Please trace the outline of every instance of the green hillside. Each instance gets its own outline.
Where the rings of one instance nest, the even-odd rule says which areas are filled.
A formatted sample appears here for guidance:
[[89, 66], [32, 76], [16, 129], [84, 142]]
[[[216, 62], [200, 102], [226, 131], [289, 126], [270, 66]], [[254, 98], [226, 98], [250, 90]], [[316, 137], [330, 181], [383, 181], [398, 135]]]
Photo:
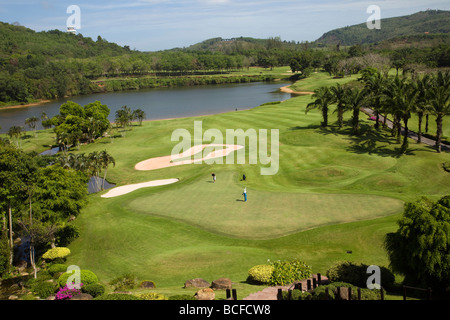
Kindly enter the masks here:
[[335, 45], [339, 43], [344, 46], [348, 46], [358, 44], [364, 44], [375, 43], [380, 41], [402, 36], [406, 36], [429, 33], [429, 34], [442, 33], [450, 33], [450, 12], [441, 10], [426, 10], [410, 15], [399, 17], [381, 19], [381, 29], [369, 29], [365, 22], [360, 24], [336, 29], [326, 33], [316, 40], [316, 43], [323, 45]]

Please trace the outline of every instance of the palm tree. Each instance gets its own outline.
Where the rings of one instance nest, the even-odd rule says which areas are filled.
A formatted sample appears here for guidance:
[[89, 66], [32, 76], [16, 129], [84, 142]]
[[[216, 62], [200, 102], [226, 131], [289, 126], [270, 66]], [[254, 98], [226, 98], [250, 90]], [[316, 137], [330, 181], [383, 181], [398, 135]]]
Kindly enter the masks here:
[[100, 157], [102, 168], [105, 170], [104, 175], [104, 176], [102, 184], [102, 190], [104, 190], [104, 186], [106, 179], [107, 171], [109, 164], [113, 164], [114, 167], [115, 165], [115, 161], [113, 157], [105, 151], [103, 151], [100, 153]]
[[354, 134], [359, 134], [359, 115], [362, 107], [366, 105], [367, 101], [367, 90], [364, 88], [353, 87], [355, 88], [350, 88], [346, 89], [346, 100], [345, 105], [347, 109], [352, 111], [352, 120], [351, 118], [352, 125], [352, 129]]
[[413, 84], [418, 93], [414, 112], [418, 115], [418, 138], [417, 143], [421, 143], [422, 133], [422, 125], [424, 114], [427, 118], [429, 114], [428, 110], [429, 108], [428, 102], [429, 88], [431, 84], [431, 77], [427, 74], [422, 77], [417, 79]]
[[33, 129], [34, 133], [34, 136], [36, 136], [36, 125], [39, 120], [38, 117], [34, 116], [32, 117], [30, 117], [25, 120], [25, 125], [27, 125], [31, 128], [29, 129]]
[[324, 86], [325, 87], [320, 87], [319, 89], [315, 90], [315, 93], [311, 97], [316, 99], [315, 100], [307, 105], [305, 112], [306, 113], [315, 108], [321, 109], [322, 113], [323, 121], [321, 124], [322, 127], [326, 127], [328, 124], [328, 106], [332, 103], [332, 99], [333, 97], [331, 93], [329, 88]]
[[140, 126], [142, 125], [142, 121], [146, 118], [146, 116], [145, 112], [141, 109], [137, 109], [133, 111], [133, 118], [138, 120]]
[[399, 78], [401, 77], [396, 76], [393, 80], [388, 83], [384, 91], [385, 103], [384, 110], [389, 113], [393, 116], [393, 120], [392, 135], [397, 137], [397, 143], [401, 143], [401, 120], [403, 115], [402, 106], [401, 100], [403, 95], [403, 91], [406, 90], [406, 77]]
[[23, 128], [19, 126], [13, 125], [13, 127], [12, 125], [8, 131], [8, 135], [13, 139], [16, 141], [16, 145], [19, 146], [20, 142], [19, 140], [22, 133]]
[[89, 172], [94, 179], [96, 184], [97, 190], [99, 190], [100, 189], [99, 180], [100, 171], [102, 167], [102, 164], [100, 155], [96, 150], [88, 155], [88, 168]]
[[337, 85], [330, 88], [330, 90], [332, 97], [332, 103], [338, 104], [337, 105], [337, 110], [336, 108], [338, 118], [338, 122], [339, 128], [343, 128], [343, 115], [345, 111], [345, 107], [346, 91], [343, 86], [342, 86], [338, 83]]
[[365, 87], [368, 89], [371, 106], [375, 113], [376, 118], [375, 129], [379, 130], [379, 116], [383, 106], [382, 101], [383, 96], [383, 92], [387, 83], [386, 79], [387, 78], [378, 72], [368, 76], [365, 80]]
[[431, 88], [432, 93], [429, 100], [430, 106], [430, 111], [436, 118], [437, 129], [436, 136], [436, 146], [437, 152], [441, 152], [442, 129], [443, 117], [450, 115], [450, 90], [442, 86], [436, 86]]

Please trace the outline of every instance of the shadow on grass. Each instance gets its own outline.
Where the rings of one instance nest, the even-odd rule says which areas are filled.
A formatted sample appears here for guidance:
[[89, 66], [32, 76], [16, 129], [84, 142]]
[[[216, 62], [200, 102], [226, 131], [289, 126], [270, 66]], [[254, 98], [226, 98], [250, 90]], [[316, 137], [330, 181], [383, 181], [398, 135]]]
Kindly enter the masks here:
[[331, 124], [326, 127], [318, 125], [312, 125], [303, 127], [297, 126], [288, 129], [291, 130], [314, 130], [323, 135], [343, 136], [345, 140], [350, 141], [350, 146], [346, 148], [347, 151], [360, 154], [374, 154], [385, 157], [399, 158], [404, 155], [414, 155], [417, 151], [428, 152], [435, 152], [434, 148], [430, 146], [426, 146], [425, 148], [414, 147], [415, 142], [409, 142], [409, 146], [405, 152], [402, 151], [401, 144], [397, 144], [396, 137], [391, 137], [391, 133], [389, 130], [381, 128], [377, 131], [371, 124], [361, 123], [360, 124], [359, 134], [355, 134], [352, 129], [350, 121], [346, 121], [341, 129], [337, 124]]

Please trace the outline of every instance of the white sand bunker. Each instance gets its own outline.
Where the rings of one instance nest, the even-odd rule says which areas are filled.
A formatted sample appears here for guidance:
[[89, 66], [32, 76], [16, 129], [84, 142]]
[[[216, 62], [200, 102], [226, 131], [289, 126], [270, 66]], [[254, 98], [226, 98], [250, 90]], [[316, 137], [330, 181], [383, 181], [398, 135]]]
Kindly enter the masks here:
[[164, 180], [157, 180], [141, 183], [129, 185], [121, 186], [112, 189], [105, 194], [100, 197], [104, 198], [108, 198], [115, 197], [129, 193], [138, 189], [149, 187], [160, 186], [171, 184], [175, 183], [179, 181], [179, 179], [166, 179]]
[[[194, 163], [194, 161], [202, 161], [217, 158], [224, 157], [233, 152], [245, 148], [240, 145], [214, 144], [204, 144], [202, 145], [197, 145], [180, 154], [166, 156], [153, 158], [145, 160], [135, 165], [135, 169], [140, 171], [153, 170], [175, 166]], [[223, 149], [213, 151], [209, 153], [201, 159], [191, 159], [192, 156], [202, 151], [207, 147], [223, 147]], [[190, 159], [179, 160], [188, 157]]]

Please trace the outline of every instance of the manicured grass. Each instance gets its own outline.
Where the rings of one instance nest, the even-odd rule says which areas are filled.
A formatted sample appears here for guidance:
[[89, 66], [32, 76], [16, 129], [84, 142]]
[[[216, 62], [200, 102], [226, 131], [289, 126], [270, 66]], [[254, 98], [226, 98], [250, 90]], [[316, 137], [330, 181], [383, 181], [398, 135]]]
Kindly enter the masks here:
[[[361, 136], [353, 136], [347, 127], [340, 129], [335, 125], [336, 115], [330, 111], [329, 128], [320, 128], [321, 116], [317, 109], [305, 114], [306, 104], [311, 101], [311, 96], [299, 96], [276, 105], [261, 106], [251, 110], [194, 118], [144, 122], [142, 126], [135, 126], [122, 137], [102, 139], [75, 152], [107, 151], [116, 159], [116, 165], [108, 170], [108, 180], [119, 185], [171, 178], [179, 178], [180, 182], [166, 186], [142, 189], [116, 198], [104, 199], [98, 194], [89, 196], [89, 202], [75, 222], [80, 228], [81, 236], [70, 245], [71, 253], [67, 262], [95, 272], [104, 283], [124, 273], [133, 272], [141, 280], [154, 280], [158, 286], [155, 291], [170, 295], [194, 291], [181, 288], [186, 280], [199, 277], [211, 281], [221, 277], [229, 277], [235, 283], [240, 297], [263, 288], [246, 284], [247, 271], [254, 265], [267, 263], [267, 260], [299, 258], [311, 265], [314, 273], [324, 273], [334, 262], [344, 260], [387, 266], [388, 262], [383, 245], [385, 234], [397, 230], [396, 222], [402, 211], [402, 202], [415, 200], [424, 195], [434, 199], [450, 192], [450, 178], [442, 168], [442, 162], [450, 160], [448, 153], [437, 154], [431, 147], [416, 144], [411, 140], [408, 154], [400, 156], [399, 146], [389, 132], [372, 130], [373, 123], [362, 114]], [[193, 133], [194, 120], [203, 120], [203, 130], [214, 128], [222, 132], [228, 129], [278, 129], [280, 133], [280, 161], [278, 174], [271, 176], [260, 176], [260, 165], [185, 165], [152, 171], [135, 171], [133, 165], [148, 158], [169, 155], [178, 141], [171, 141], [171, 134], [176, 129], [184, 128]], [[334, 82], [321, 74], [314, 74], [310, 81], [316, 85]], [[244, 172], [247, 177], [248, 203], [240, 201], [244, 185], [240, 178]], [[211, 183], [211, 172], [215, 172], [218, 177], [216, 184]], [[349, 120], [350, 114], [345, 114], [345, 120]]]
[[186, 223], [214, 233], [237, 238], [260, 239], [274, 238], [320, 226], [374, 218], [395, 213], [401, 211], [404, 202], [391, 198], [369, 195], [273, 192], [247, 189], [248, 201], [244, 202], [241, 193], [245, 184], [239, 180], [236, 173], [215, 170], [218, 180], [214, 183], [208, 179], [199, 179], [192, 183], [185, 184], [180, 188], [164, 192], [137, 197], [127, 204], [127, 209], [134, 212], [165, 217]]
[[342, 85], [356, 80], [361, 75], [356, 75], [346, 76], [342, 78], [335, 78], [331, 77], [328, 73], [324, 72], [318, 72], [313, 74], [309, 77], [300, 80], [289, 87], [295, 91], [313, 91], [318, 88], [322, 86], [331, 86], [337, 83]]

